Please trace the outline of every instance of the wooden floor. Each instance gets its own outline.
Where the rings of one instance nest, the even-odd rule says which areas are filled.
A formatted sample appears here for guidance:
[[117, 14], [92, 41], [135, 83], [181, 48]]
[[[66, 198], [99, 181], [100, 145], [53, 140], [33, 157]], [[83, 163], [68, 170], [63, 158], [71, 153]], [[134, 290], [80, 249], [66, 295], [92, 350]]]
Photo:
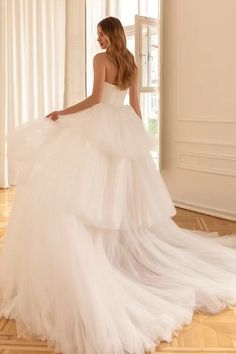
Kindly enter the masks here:
[[[217, 315], [212, 315], [201, 313], [195, 313], [191, 325], [185, 326], [177, 337], [175, 337], [171, 343], [162, 343], [157, 350], [158, 353], [172, 354], [176, 353], [181, 354], [187, 353], [198, 354], [221, 354], [236, 353], [236, 306], [223, 311]], [[53, 354], [55, 352], [46, 347], [46, 343], [34, 340], [33, 338], [28, 340], [17, 339], [15, 324], [14, 320], [0, 319], [0, 354], [39, 354], [49, 353]], [[179, 226], [190, 229], [208, 231], [218, 231], [220, 235], [229, 234], [236, 234], [236, 223], [177, 208], [177, 215], [173, 218]], [[0, 190], [0, 245], [7, 225], [9, 214], [14, 197], [14, 189]]]

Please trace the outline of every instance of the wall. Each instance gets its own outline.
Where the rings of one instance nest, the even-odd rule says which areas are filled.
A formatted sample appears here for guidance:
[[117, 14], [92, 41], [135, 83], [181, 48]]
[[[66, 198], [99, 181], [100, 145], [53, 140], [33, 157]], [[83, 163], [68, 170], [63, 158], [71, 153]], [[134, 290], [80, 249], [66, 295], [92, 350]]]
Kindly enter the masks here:
[[236, 7], [236, 0], [170, 0], [163, 0], [163, 54], [162, 89], [163, 101], [162, 108], [163, 112], [162, 123], [162, 173], [172, 197], [177, 205], [223, 217], [236, 220], [236, 104], [235, 93], [236, 71], [236, 48], [235, 44], [236, 23], [235, 19]]

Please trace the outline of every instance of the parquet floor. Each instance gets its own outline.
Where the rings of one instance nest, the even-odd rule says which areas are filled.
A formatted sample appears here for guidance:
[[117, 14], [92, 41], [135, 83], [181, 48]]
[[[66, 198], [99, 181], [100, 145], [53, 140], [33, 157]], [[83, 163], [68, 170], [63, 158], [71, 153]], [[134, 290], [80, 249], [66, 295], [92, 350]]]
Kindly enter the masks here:
[[[195, 313], [191, 324], [183, 328], [178, 336], [173, 339], [171, 343], [162, 343], [158, 348], [157, 352], [168, 354], [204, 354], [221, 354], [236, 353], [236, 307], [234, 308], [229, 308], [216, 315], [212, 315], [201, 313]], [[27, 339], [17, 339], [15, 324], [14, 320], [0, 319], [0, 354], [53, 354], [54, 352], [47, 347], [45, 342], [38, 341], [33, 338]], [[236, 234], [236, 223], [229, 221], [177, 208], [178, 212], [174, 219], [177, 224], [182, 227], [195, 230], [212, 231], [218, 231], [220, 235], [229, 234]], [[9, 214], [14, 197], [14, 188], [3, 190], [0, 189], [0, 246], [7, 225]]]

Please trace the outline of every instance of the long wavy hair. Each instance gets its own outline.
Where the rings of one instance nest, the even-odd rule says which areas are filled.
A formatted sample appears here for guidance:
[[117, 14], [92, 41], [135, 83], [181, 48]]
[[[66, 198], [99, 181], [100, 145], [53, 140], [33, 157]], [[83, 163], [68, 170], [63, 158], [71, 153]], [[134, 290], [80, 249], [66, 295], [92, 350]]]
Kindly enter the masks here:
[[116, 77], [116, 82], [118, 87], [123, 90], [131, 86], [137, 71], [137, 66], [133, 55], [127, 48], [126, 38], [124, 29], [119, 19], [114, 17], [107, 17], [99, 22], [98, 24], [103, 32], [107, 37], [109, 42], [108, 46], [106, 50], [107, 54], [110, 55], [117, 65], [118, 70]]

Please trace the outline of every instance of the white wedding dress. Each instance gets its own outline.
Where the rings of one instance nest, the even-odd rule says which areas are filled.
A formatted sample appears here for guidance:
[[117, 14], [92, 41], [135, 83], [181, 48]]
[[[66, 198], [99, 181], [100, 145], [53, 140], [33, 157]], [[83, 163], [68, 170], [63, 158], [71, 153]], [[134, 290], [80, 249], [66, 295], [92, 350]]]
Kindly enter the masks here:
[[0, 279], [1, 295], [0, 316], [16, 319], [18, 337], [32, 335], [47, 341], [49, 345], [55, 345], [55, 351], [67, 354], [107, 354], [142, 353], [155, 350], [160, 341], [170, 341], [184, 325], [191, 323], [193, 311], [200, 310], [215, 313], [228, 306], [236, 304], [236, 237], [207, 237], [199, 232], [182, 229], [175, 224], [171, 218], [176, 212], [163, 180], [152, 159], [150, 152], [154, 143], [151, 135], [145, 131], [143, 124], [132, 108], [123, 103], [126, 92], [111, 84], [105, 83], [103, 99], [101, 103], [78, 113], [62, 117], [55, 122], [44, 117], [24, 124], [8, 137], [10, 160], [18, 164], [17, 188], [0, 259]]

